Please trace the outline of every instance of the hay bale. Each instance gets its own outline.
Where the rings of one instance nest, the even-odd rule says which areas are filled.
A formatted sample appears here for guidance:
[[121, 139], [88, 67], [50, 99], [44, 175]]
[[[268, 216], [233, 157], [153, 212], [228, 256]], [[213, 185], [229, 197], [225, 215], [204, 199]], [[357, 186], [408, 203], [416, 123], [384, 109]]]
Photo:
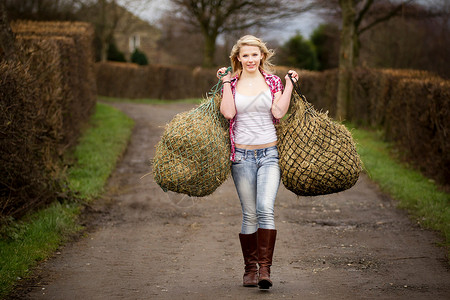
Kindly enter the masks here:
[[218, 111], [220, 96], [216, 95], [195, 109], [176, 115], [166, 128], [161, 140], [156, 147], [156, 153], [153, 159], [153, 173], [155, 180], [164, 191], [170, 190], [179, 193], [200, 197], [208, 195], [215, 191], [226, 179], [230, 172], [230, 144], [228, 132], [228, 122]]
[[329, 194], [345, 190], [353, 186], [358, 179], [361, 168], [361, 162], [350, 133], [345, 126], [332, 121], [326, 114], [317, 112], [304, 96], [294, 95], [295, 101], [292, 108], [293, 112], [289, 117], [277, 126], [278, 138], [279, 162], [281, 170], [282, 181], [286, 188], [300, 196], [311, 196]]

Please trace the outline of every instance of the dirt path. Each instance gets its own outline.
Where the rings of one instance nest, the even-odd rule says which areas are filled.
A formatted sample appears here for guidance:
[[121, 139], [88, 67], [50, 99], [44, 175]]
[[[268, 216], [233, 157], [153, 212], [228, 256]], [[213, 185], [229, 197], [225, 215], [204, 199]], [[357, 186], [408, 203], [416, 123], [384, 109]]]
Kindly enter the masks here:
[[274, 287], [268, 292], [242, 287], [243, 262], [238, 239], [241, 219], [240, 207], [233, 183], [230, 179], [212, 195], [204, 198], [194, 199], [163, 192], [150, 176], [138, 179], [150, 170], [146, 160], [154, 155], [154, 147], [162, 133], [162, 125], [169, 121], [175, 113], [189, 109], [187, 104], [160, 105], [113, 104], [136, 120], [136, 127], [128, 150], [110, 181], [107, 194], [93, 206], [89, 223], [96, 225], [86, 236], [66, 246], [51, 259], [41, 265], [36, 272], [37, 278], [33, 284], [24, 285], [19, 293], [21, 299], [253, 299], [393, 299], [450, 299], [450, 274], [444, 250], [434, 245], [438, 238], [434, 233], [422, 230], [408, 219], [405, 213], [396, 209], [394, 201], [379, 192], [364, 174], [352, 189], [341, 193], [322, 197], [298, 198], [282, 186], [276, 202], [276, 221], [278, 236], [274, 257], [273, 275]]

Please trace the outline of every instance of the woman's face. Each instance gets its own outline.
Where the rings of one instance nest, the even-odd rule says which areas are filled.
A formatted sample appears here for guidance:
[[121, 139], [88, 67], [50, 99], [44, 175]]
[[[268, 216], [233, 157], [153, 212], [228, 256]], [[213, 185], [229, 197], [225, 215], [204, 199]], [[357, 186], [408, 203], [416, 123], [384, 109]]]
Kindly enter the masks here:
[[263, 55], [261, 52], [260, 48], [256, 46], [249, 46], [245, 45], [247, 46], [242, 46], [239, 53], [238, 60], [241, 62], [243, 70], [249, 72], [254, 72], [258, 70], [262, 57], [263, 59]]

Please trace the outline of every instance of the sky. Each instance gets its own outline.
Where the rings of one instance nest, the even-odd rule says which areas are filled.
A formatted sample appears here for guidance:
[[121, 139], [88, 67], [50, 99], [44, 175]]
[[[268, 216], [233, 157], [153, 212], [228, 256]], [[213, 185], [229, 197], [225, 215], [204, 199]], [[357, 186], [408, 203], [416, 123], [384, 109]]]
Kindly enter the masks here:
[[[298, 32], [307, 39], [314, 30], [320, 25], [321, 21], [319, 17], [311, 11], [300, 15], [298, 18], [288, 21], [289, 23], [284, 26], [278, 26], [281, 28], [275, 28], [263, 34], [262, 38], [267, 40], [278, 39], [280, 43], [283, 43]], [[153, 24], [157, 25], [158, 20], [165, 11], [170, 9], [170, 0], [150, 0], [148, 5], [143, 8], [141, 7], [139, 11], [133, 12], [143, 19], [148, 21]], [[413, 0], [417, 3], [424, 5], [435, 5], [438, 3], [444, 3], [450, 0]]]
[[[313, 31], [320, 23], [320, 19], [313, 13], [307, 12], [309, 13], [304, 13], [298, 18], [289, 21], [289, 24], [283, 24], [283, 26], [277, 26], [280, 27], [269, 30], [265, 30], [265, 33], [261, 37], [266, 40], [279, 39], [280, 44], [286, 41], [298, 32], [307, 39]], [[133, 12], [143, 19], [148, 21], [152, 24], [157, 25], [158, 19], [162, 16], [165, 11], [170, 10], [170, 1], [152, 0], [145, 8], [141, 9], [137, 12]]]

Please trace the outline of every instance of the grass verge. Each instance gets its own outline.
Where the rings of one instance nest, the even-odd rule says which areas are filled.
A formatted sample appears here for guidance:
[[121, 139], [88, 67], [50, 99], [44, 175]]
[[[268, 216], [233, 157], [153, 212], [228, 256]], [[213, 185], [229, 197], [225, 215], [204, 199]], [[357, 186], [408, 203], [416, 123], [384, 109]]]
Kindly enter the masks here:
[[444, 238], [443, 246], [450, 252], [450, 195], [438, 189], [437, 185], [431, 180], [422, 175], [421, 173], [399, 162], [391, 154], [391, 146], [382, 140], [381, 133], [374, 131], [370, 131], [359, 129], [352, 129], [352, 134], [357, 142], [357, 149], [363, 162], [366, 171], [371, 179], [378, 184], [383, 191], [389, 194], [395, 199], [399, 201], [399, 207], [407, 209], [414, 219], [425, 228], [435, 230], [443, 234]]
[[72, 234], [81, 229], [76, 220], [80, 210], [81, 206], [75, 203], [67, 204], [55, 203], [49, 207], [27, 216], [21, 220], [13, 222], [7, 230], [8, 237], [0, 239], [0, 298], [6, 296], [12, 289], [16, 281], [27, 276], [29, 270], [39, 262], [47, 258]]
[[[81, 202], [69, 202], [67, 203], [55, 203], [46, 208], [31, 214], [18, 221], [14, 221], [6, 228], [2, 228], [2, 237], [0, 241], [0, 299], [10, 293], [16, 281], [28, 275], [31, 268], [41, 261], [47, 258], [63, 243], [72, 235], [82, 229], [77, 222], [82, 206]], [[134, 122], [118, 110], [104, 104], [97, 104], [96, 112], [91, 119], [91, 126], [83, 135], [73, 154], [76, 162], [68, 171], [68, 183], [72, 191], [76, 193], [81, 199], [88, 201], [100, 195], [107, 180], [114, 168], [118, 159], [125, 149], [133, 127]]]
[[134, 123], [132, 120], [119, 111], [105, 104], [98, 103], [96, 114], [93, 116], [90, 129], [83, 135], [73, 154], [76, 161], [76, 165], [68, 171], [68, 180], [70, 189], [79, 193], [79, 197], [86, 200], [98, 197], [103, 192], [103, 188], [108, 178], [114, 169], [119, 156], [123, 153], [126, 148]]

